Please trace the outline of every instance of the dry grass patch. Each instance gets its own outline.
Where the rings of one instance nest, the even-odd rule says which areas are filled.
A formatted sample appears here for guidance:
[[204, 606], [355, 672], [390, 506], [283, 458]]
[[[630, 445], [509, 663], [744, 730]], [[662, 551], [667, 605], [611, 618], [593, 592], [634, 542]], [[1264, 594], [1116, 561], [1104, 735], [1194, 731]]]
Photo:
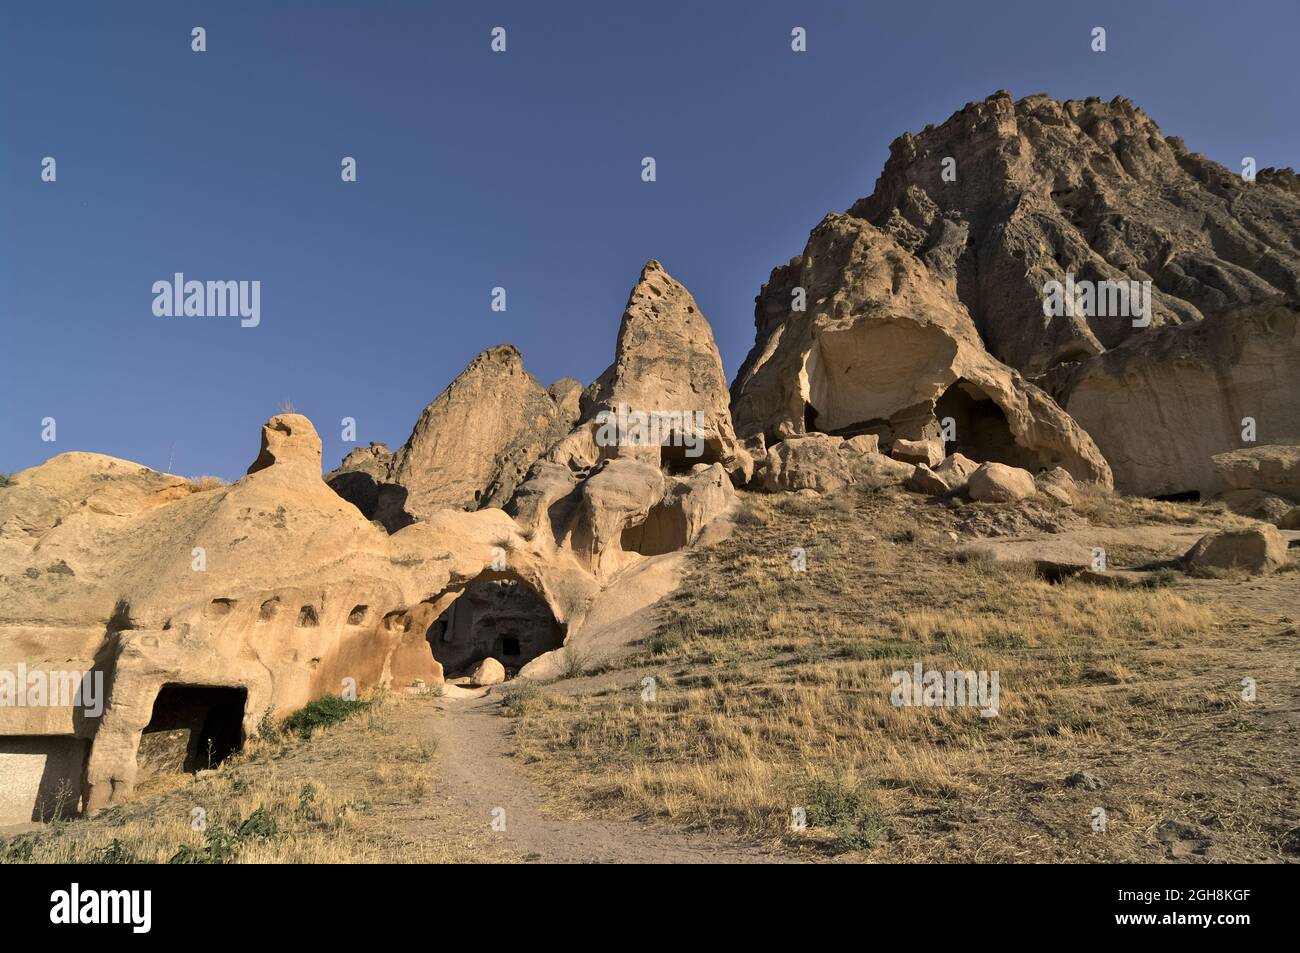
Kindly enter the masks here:
[[[1154, 773], [1182, 781], [1188, 737], [1213, 757], [1223, 720], [1239, 718], [1233, 678], [1223, 675], [1240, 643], [1223, 631], [1227, 609], [1185, 579], [1163, 588], [1129, 590], [1044, 581], [1023, 568], [956, 559], [949, 531], [966, 516], [961, 508], [904, 495], [850, 491], [834, 502], [793, 496], [748, 496], [733, 538], [695, 556], [688, 579], [663, 612], [662, 623], [625, 688], [597, 696], [552, 694], [519, 710], [519, 752], [573, 812], [661, 818], [802, 849], [860, 850], [877, 859], [1160, 859], [1142, 853], [1145, 817], [1165, 815], [1181, 802], [1168, 789], [1144, 787]], [[975, 708], [907, 708], [891, 703], [891, 674], [920, 662], [925, 670], [997, 672], [1000, 684], [997, 717], [982, 717]], [[1118, 525], [1146, 522], [1194, 523], [1206, 508], [1097, 495], [1084, 509]], [[1088, 813], [1100, 795], [1067, 789], [1063, 780], [1083, 764], [1132, 781], [1133, 789], [1106, 795], [1115, 812], [1112, 837], [1092, 839]], [[656, 701], [641, 701], [639, 680], [647, 673], [656, 678]], [[811, 792], [840, 806], [832, 811], [808, 811]], [[808, 812], [808, 830], [792, 830], [792, 810]], [[796, 572], [791, 557], [802, 549], [808, 570]], [[1258, 838], [1247, 849], [1268, 850]]]

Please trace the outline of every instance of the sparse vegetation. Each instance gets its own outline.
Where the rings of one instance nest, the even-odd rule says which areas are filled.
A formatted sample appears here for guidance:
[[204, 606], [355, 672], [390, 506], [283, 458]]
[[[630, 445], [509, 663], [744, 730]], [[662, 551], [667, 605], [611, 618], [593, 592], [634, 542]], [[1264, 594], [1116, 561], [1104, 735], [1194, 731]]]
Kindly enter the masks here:
[[[149, 863], [166, 864], [432, 862], [464, 862], [511, 858], [473, 824], [428, 797], [437, 757], [435, 744], [411, 736], [428, 722], [433, 702], [420, 698], [380, 697], [372, 700], [363, 717], [347, 718], [303, 741], [292, 731], [249, 740], [244, 751], [224, 761], [218, 770], [198, 776], [181, 775], [162, 786], [139, 785], [133, 799], [85, 818], [0, 840], [0, 863]], [[406, 823], [392, 820], [403, 811], [411, 812]], [[367, 770], [358, 770], [359, 752], [363, 752]]]
[[[796, 496], [746, 496], [732, 538], [694, 555], [688, 578], [663, 609], [661, 626], [645, 642], [642, 663], [656, 665], [657, 701], [639, 703], [636, 670], [619, 690], [508, 701], [520, 756], [574, 812], [660, 818], [725, 834], [825, 849], [866, 851], [874, 860], [1158, 859], [1142, 852], [1152, 820], [1179, 812], [1189, 784], [1232, 837], [1241, 857], [1271, 856], [1264, 818], [1286, 810], [1281, 793], [1257, 789], [1251, 805], [1213, 779], [1250, 773], [1251, 757], [1221, 741], [1244, 721], [1234, 677], [1243, 643], [1219, 592], [1166, 566], [1143, 588], [1112, 588], [1067, 578], [1051, 583], [1024, 565], [960, 558], [948, 533], [984, 506], [917, 503], [913, 497], [854, 490], [844, 494], [847, 504]], [[972, 707], [907, 708], [890, 704], [890, 675], [919, 662], [928, 670], [997, 671], [1000, 677], [1000, 714], [985, 719]], [[1196, 522], [1199, 505], [1133, 500], [1098, 494], [1092, 505], [1112, 525]], [[1063, 779], [1083, 764], [1108, 776], [1111, 829], [1107, 838], [1091, 837], [1086, 800], [1063, 788]], [[804, 799], [813, 804], [808, 837], [790, 836], [790, 811]], [[1122, 561], [1146, 565], [1153, 553], [1119, 550]], [[1251, 668], [1285, 666], [1283, 658], [1254, 656]], [[807, 572], [793, 571], [792, 548], [805, 549]], [[1287, 744], [1284, 732], [1272, 736], [1278, 758]], [[1210, 512], [1208, 522], [1234, 518]]]
[[299, 738], [308, 739], [317, 729], [333, 725], [369, 707], [370, 702], [361, 700], [348, 700], [336, 695], [327, 695], [314, 701], [287, 718], [283, 725], [284, 730], [296, 734]]

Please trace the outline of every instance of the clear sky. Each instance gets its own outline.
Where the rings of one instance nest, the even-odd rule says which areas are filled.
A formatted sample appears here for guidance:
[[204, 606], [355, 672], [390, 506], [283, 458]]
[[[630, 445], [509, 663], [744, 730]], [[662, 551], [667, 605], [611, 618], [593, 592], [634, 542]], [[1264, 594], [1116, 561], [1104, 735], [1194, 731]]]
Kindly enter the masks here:
[[[0, 471], [15, 471], [67, 450], [99, 451], [186, 475], [239, 476], [256, 455], [260, 424], [287, 400], [313, 420], [324, 439], [327, 469], [346, 453], [338, 421], [354, 416], [360, 440], [401, 445], [419, 413], [482, 348], [510, 341], [543, 385], [567, 373], [588, 382], [611, 362], [620, 311], [645, 259], [657, 258], [693, 292], [713, 326], [730, 378], [753, 341], [753, 299], [772, 267], [797, 254], [820, 217], [870, 193], [892, 141], [999, 89], [1067, 98], [1127, 96], [1189, 146], [1235, 169], [1248, 154], [1262, 167], [1300, 165], [1299, 2], [1281, 2], [855, 2], [319, 2], [39, 2], [0, 6]], [[179, 271], [196, 280], [260, 280], [261, 324], [245, 329], [235, 318], [155, 317], [151, 287]], [[357, 158], [358, 182], [341, 182], [342, 157]], [[1107, 52], [1090, 51], [1092, 27], [1107, 28]], [[807, 28], [808, 52], [790, 50], [793, 27]], [[656, 158], [657, 182], [641, 182], [642, 157]], [[492, 53], [490, 30], [506, 28], [507, 52]], [[506, 287], [507, 311], [490, 310], [492, 287]], [[207, 52], [191, 51], [192, 27], [206, 28]], [[43, 157], [56, 158], [57, 181], [41, 182]], [[41, 441], [44, 417], [56, 418], [56, 443]]]

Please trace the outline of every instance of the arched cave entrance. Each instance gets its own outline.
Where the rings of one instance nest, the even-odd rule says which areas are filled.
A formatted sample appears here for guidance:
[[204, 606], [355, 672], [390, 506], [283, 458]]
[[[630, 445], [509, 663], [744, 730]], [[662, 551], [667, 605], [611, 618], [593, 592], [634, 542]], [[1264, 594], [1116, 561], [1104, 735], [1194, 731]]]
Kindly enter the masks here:
[[978, 386], [964, 379], [959, 379], [948, 388], [935, 404], [935, 417], [942, 423], [945, 418], [952, 418], [955, 425], [955, 439], [944, 443], [945, 456], [958, 452], [977, 462], [998, 462], [1035, 472], [1041, 468], [1042, 463], [1036, 455], [1017, 444], [1002, 409]]
[[466, 586], [459, 597], [429, 626], [426, 637], [434, 656], [449, 677], [466, 673], [486, 657], [494, 657], [508, 669], [517, 670], [535, 657], [564, 645], [565, 628], [555, 617], [545, 600], [527, 584], [516, 579], [480, 577]]
[[243, 722], [247, 693], [245, 688], [168, 683], [163, 685], [155, 700], [151, 719], [142, 734], [137, 762], [144, 773], [175, 772], [193, 772], [214, 767], [241, 749], [243, 741]]

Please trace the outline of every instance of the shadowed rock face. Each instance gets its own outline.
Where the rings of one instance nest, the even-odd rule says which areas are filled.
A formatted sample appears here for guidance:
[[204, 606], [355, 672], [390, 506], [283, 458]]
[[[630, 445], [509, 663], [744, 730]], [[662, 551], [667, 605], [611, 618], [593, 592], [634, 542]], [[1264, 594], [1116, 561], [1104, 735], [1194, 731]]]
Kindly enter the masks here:
[[[944, 415], [957, 418], [957, 441], [968, 456], [1048, 469], [1060, 465], [1077, 478], [1109, 485], [1111, 472], [1090, 437], [1045, 393], [988, 354], [953, 286], [942, 281], [888, 233], [851, 215], [830, 215], [813, 230], [803, 255], [775, 271], [759, 297], [756, 315], [759, 337], [732, 388], [733, 410], [741, 437], [761, 435], [770, 443], [813, 431], [839, 435], [874, 434], [884, 443], [938, 439]], [[798, 294], [803, 294], [805, 309], [797, 311]]]
[[[1298, 357], [1294, 301], [1300, 290], [1300, 182], [1291, 170], [1261, 170], [1253, 183], [1188, 150], [1125, 99], [1058, 102], [1038, 95], [1017, 102], [1002, 92], [962, 109], [943, 125], [897, 139], [874, 193], [815, 228], [803, 255], [774, 270], [756, 305], [756, 343], [733, 385], [733, 414], [742, 439], [761, 433], [769, 441], [811, 430], [915, 439], [937, 417], [957, 420], [957, 449], [968, 455], [1034, 469], [1045, 464], [1041, 445], [1070, 448], [1086, 465], [1059, 462], [1077, 478], [1097, 479], [1099, 450], [1123, 491], [1156, 494], [1215, 489], [1212, 454], [1241, 447], [1242, 417], [1255, 417], [1264, 442], [1295, 442]], [[1135, 326], [1131, 316], [1044, 313], [1047, 284], [1080, 281], [1150, 282], [1150, 327]], [[1019, 411], [965, 369], [973, 363], [1019, 398]], [[808, 295], [806, 313], [791, 309], [800, 288]]]
[[[1252, 305], [1186, 325], [1165, 327], [1075, 367], [1063, 385], [1067, 409], [1097, 441], [1113, 467], [1117, 486], [1130, 493], [1168, 495], [1196, 492], [1205, 497], [1226, 487], [1215, 467], [1214, 456], [1258, 444], [1300, 444], [1300, 313], [1293, 304]], [[1255, 443], [1242, 441], [1246, 417], [1255, 422]]]
[[[1043, 284], [1072, 272], [1077, 279], [1152, 280], [1153, 325], [1178, 324], [1278, 298], [1300, 296], [1300, 181], [1291, 170], [1262, 170], [1253, 183], [1189, 150], [1178, 137], [1165, 137], [1154, 121], [1126, 99], [1057, 101], [1038, 94], [1015, 102], [1004, 92], [970, 104], [940, 126], [899, 137], [873, 193], [848, 211], [887, 231], [941, 281], [954, 285], [993, 356], [1030, 377], [1039, 375], [1057, 362], [1079, 360], [1145, 334], [1130, 322], [1112, 317], [1044, 316]], [[955, 181], [943, 182], [943, 160], [955, 159]]]

